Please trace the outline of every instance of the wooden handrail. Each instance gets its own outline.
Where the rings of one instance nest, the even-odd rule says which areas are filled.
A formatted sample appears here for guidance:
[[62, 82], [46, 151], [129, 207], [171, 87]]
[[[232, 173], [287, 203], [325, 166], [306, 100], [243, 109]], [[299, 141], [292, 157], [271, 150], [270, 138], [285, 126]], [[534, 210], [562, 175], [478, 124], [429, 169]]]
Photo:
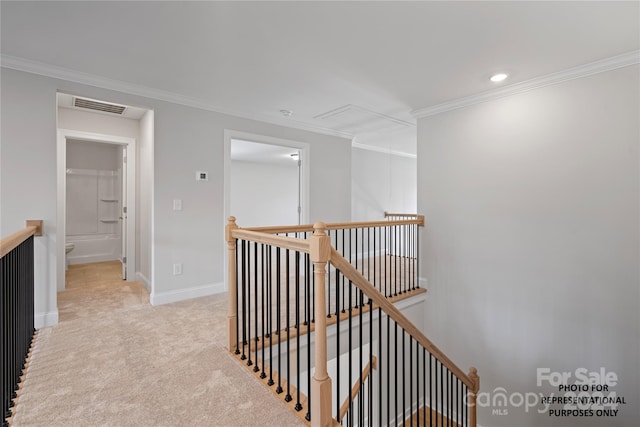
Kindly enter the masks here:
[[359, 272], [334, 248], [332, 248], [330, 262], [349, 280], [386, 313], [392, 319], [437, 359], [448, 369], [475, 393], [477, 389], [479, 381], [474, 381], [456, 365], [438, 348], [408, 319], [391, 303]]
[[256, 242], [301, 252], [309, 253], [309, 241], [302, 239], [288, 237], [278, 236], [268, 233], [255, 231], [248, 229], [242, 229], [238, 228], [230, 231], [231, 237], [238, 239]]
[[[350, 394], [345, 399], [345, 400], [341, 406], [339, 414], [338, 422], [341, 422], [347, 412], [349, 407], [349, 403], [353, 401], [356, 397], [359, 391], [359, 385], [364, 383], [370, 374], [371, 368], [371, 362], [368, 362], [363, 371], [361, 375], [361, 380], [359, 379], [355, 382], [353, 386]], [[372, 359], [373, 363], [373, 369], [377, 369], [376, 362], [377, 364], [377, 360], [374, 355]]]
[[25, 228], [8, 236], [0, 241], [0, 258], [3, 257], [22, 243], [31, 236], [42, 236], [42, 220], [27, 220]]
[[[416, 224], [420, 226], [424, 226], [424, 216], [418, 214], [415, 219], [395, 220], [366, 221], [364, 222], [342, 222], [326, 224], [328, 230], [347, 229], [389, 226]], [[267, 234], [313, 232], [313, 224], [304, 224], [302, 225], [279, 226], [259, 227], [254, 227], [242, 228], [242, 230], [254, 231]]]
[[384, 214], [384, 216], [385, 218], [390, 217], [409, 217], [418, 218], [423, 217], [422, 215], [409, 213], [390, 213], [385, 211]]

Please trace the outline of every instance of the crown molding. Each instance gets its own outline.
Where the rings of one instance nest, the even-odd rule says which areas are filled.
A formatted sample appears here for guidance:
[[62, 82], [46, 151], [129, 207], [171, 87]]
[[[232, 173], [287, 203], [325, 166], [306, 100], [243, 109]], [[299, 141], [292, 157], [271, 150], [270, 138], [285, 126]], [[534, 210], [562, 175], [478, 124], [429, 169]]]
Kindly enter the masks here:
[[65, 68], [10, 55], [0, 54], [0, 66], [6, 68], [96, 87], [125, 93], [176, 104], [199, 109], [280, 126], [349, 139], [353, 139], [354, 135], [324, 127], [311, 125], [300, 121], [289, 119], [282, 119], [230, 110], [214, 105], [204, 100], [145, 86], [108, 78]]
[[535, 78], [478, 94], [415, 110], [410, 113], [415, 117], [420, 118], [436, 115], [445, 112], [509, 96], [584, 77], [640, 63], [640, 50], [636, 50], [631, 52], [575, 67], [558, 72]]
[[417, 155], [400, 151], [388, 149], [380, 147], [363, 144], [359, 143], [354, 140], [352, 143], [352, 148], [356, 148], [380, 153], [394, 155], [396, 156], [417, 159]]

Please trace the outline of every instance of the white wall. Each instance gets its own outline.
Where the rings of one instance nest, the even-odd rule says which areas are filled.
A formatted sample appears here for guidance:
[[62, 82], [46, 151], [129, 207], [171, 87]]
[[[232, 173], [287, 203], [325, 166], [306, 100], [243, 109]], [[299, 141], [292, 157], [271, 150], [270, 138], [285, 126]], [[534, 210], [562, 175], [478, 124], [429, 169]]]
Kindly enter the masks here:
[[7, 71], [2, 67], [0, 78], [0, 103], [2, 107], [0, 114], [0, 171], [1, 199], [0, 232], [3, 237], [24, 228], [26, 219], [43, 219], [43, 236], [34, 239], [35, 277], [35, 327], [57, 322], [56, 291], [56, 158], [56, 98], [55, 87], [47, 79], [33, 78], [29, 74]]
[[230, 212], [237, 218], [237, 224], [243, 227], [298, 224], [298, 166], [292, 160], [291, 164], [273, 163], [262, 163], [232, 160], [230, 172], [231, 187]]
[[[153, 185], [153, 250], [152, 267], [153, 285], [152, 302], [159, 303], [208, 293], [223, 289], [224, 220], [223, 215], [224, 161], [224, 129], [230, 129], [308, 143], [311, 147], [309, 220], [341, 221], [350, 220], [350, 175], [351, 153], [349, 140], [264, 123], [32, 74], [1, 68], [2, 135], [1, 183], [2, 187], [2, 234], [6, 235], [24, 226], [24, 220], [30, 218], [44, 218], [46, 236], [36, 241], [36, 311], [40, 314], [56, 311], [55, 279], [56, 201], [56, 90], [154, 110]], [[196, 170], [211, 172], [209, 182], [195, 182]], [[172, 263], [183, 263], [183, 275], [172, 276]], [[172, 211], [172, 200], [183, 199], [183, 211]], [[25, 198], [22, 191], [29, 191], [31, 197]]]
[[591, 425], [606, 426], [634, 425], [640, 417], [639, 410], [639, 224], [639, 66], [632, 66], [421, 119], [418, 123], [418, 211], [427, 215], [421, 260], [428, 279], [429, 293], [425, 327], [429, 336], [462, 367], [477, 366], [483, 392], [503, 387], [509, 392], [559, 392], [558, 388], [536, 387], [536, 368], [548, 368], [554, 371], [573, 371], [580, 366], [596, 372], [602, 367], [618, 374], [619, 382], [614, 390], [627, 401], [616, 418], [559, 418], [511, 407], [507, 416], [492, 416], [490, 409], [480, 408], [479, 422], [485, 426]]
[[379, 220], [384, 218], [384, 212], [403, 213], [416, 213], [417, 169], [417, 163], [416, 158], [352, 147], [352, 172], [351, 176], [352, 188], [352, 218], [357, 221]]
[[106, 170], [117, 170], [122, 157], [118, 157], [118, 145], [72, 140], [67, 140], [67, 153], [66, 162], [67, 168]]
[[73, 130], [134, 138], [138, 138], [139, 132], [139, 121], [137, 120], [120, 117], [68, 108], [58, 108], [58, 128]]
[[137, 278], [151, 291], [152, 272], [153, 218], [152, 214], [153, 204], [153, 182], [154, 172], [153, 168], [154, 120], [154, 111], [147, 111], [139, 122], [139, 135], [137, 147], [137, 166], [136, 193], [137, 197], [136, 218], [136, 266]]

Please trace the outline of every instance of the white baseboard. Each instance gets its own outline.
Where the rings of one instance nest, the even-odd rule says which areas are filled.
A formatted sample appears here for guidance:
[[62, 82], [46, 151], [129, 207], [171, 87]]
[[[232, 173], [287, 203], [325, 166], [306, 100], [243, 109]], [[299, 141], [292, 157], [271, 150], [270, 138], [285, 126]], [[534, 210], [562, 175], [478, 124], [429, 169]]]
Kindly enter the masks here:
[[42, 313], [36, 313], [34, 317], [34, 328], [38, 329], [46, 327], [51, 326], [57, 325], [59, 321], [59, 317], [58, 310]]
[[81, 264], [101, 262], [112, 261], [120, 261], [120, 258], [118, 256], [111, 254], [98, 254], [96, 255], [86, 255], [71, 257], [67, 257], [69, 265], [76, 265]]
[[173, 291], [152, 293], [150, 297], [150, 303], [153, 305], [160, 305], [195, 298], [217, 294], [225, 291], [224, 283], [218, 283], [216, 284], [212, 284], [182, 289]]
[[141, 282], [148, 291], [151, 292], [151, 283], [149, 279], [143, 274], [140, 272], [136, 272], [135, 276], [136, 280], [137, 281]]

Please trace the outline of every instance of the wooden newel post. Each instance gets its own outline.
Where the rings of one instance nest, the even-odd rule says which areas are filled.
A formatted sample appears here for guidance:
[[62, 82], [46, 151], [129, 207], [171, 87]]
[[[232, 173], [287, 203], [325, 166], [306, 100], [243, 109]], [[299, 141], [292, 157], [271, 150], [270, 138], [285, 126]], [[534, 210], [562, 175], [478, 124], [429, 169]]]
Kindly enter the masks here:
[[470, 408], [469, 417], [469, 427], [476, 427], [477, 423], [477, 407], [476, 402], [477, 394], [479, 390], [480, 386], [480, 379], [477, 374], [477, 370], [475, 367], [471, 367], [469, 371], [468, 376], [474, 383], [473, 389], [470, 388], [469, 391], [468, 404]]
[[236, 240], [232, 235], [232, 231], [238, 228], [235, 217], [231, 215], [225, 228], [225, 235], [228, 245], [228, 325], [229, 351], [233, 352], [237, 350], [237, 331], [236, 327], [237, 321], [237, 313], [236, 309], [237, 305], [236, 256]]
[[311, 426], [316, 427], [326, 427], [331, 425], [332, 421], [331, 415], [332, 393], [331, 379], [327, 372], [327, 347], [325, 286], [326, 282], [326, 267], [331, 255], [331, 242], [326, 230], [326, 224], [318, 221], [314, 226], [314, 232], [310, 239], [310, 258], [314, 265], [315, 291], [315, 370], [311, 385]]

